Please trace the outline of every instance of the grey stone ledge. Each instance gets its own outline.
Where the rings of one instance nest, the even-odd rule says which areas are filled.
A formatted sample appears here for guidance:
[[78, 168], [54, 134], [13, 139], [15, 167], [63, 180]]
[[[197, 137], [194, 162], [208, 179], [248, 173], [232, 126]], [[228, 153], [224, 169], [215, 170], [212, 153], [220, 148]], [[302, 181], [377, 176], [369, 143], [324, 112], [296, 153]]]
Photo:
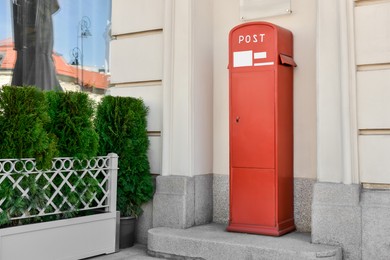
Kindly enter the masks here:
[[349, 185], [334, 183], [326, 183], [318, 182], [314, 184], [313, 204], [329, 204], [342, 206], [355, 205], [359, 205], [360, 201], [360, 194], [361, 186], [356, 184]]
[[173, 257], [173, 259], [194, 259], [223, 260], [250, 259], [263, 260], [267, 259], [290, 260], [306, 260], [313, 259], [342, 260], [342, 249], [336, 246], [320, 245], [312, 244], [310, 240], [310, 234], [294, 232], [280, 237], [274, 237], [240, 233], [225, 232], [225, 225], [217, 224], [214, 223], [206, 225], [194, 227], [188, 229], [156, 228], [149, 230], [148, 243], [148, 252], [155, 256]]
[[361, 195], [361, 202], [362, 206], [367, 207], [390, 207], [390, 191], [386, 190], [363, 190], [362, 194]]
[[170, 175], [172, 176], [158, 176], [156, 179], [156, 193], [161, 194], [183, 195], [186, 194], [190, 193], [194, 193], [194, 179], [193, 177], [183, 176], [176, 176]]

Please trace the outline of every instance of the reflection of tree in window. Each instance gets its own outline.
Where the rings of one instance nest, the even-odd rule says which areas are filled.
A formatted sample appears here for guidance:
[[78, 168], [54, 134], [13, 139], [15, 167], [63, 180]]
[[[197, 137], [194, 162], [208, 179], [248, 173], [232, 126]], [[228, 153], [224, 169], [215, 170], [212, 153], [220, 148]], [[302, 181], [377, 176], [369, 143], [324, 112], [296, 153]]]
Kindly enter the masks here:
[[1, 67], [4, 57], [4, 53], [0, 53], [0, 67]]
[[20, 86], [27, 85], [34, 85], [44, 90], [57, 89], [61, 89], [60, 83], [57, 79], [54, 65], [52, 57], [53, 47], [53, 28], [52, 15], [60, 9], [57, 0], [13, 0], [13, 17], [14, 33], [15, 49], [17, 52], [17, 57], [12, 80], [12, 85], [16, 85]]

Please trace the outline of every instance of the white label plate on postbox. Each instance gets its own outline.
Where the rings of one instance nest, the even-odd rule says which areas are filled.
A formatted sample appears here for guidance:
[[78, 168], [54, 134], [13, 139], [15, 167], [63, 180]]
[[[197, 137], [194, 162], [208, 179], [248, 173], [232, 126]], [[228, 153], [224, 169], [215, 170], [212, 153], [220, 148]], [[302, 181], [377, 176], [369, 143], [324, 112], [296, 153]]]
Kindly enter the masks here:
[[243, 51], [235, 52], [233, 54], [233, 65], [234, 67], [238, 67], [253, 66], [253, 51], [251, 50], [247, 51]]
[[257, 52], [253, 53], [252, 49], [247, 51], [243, 51], [233, 52], [233, 67], [237, 67], [258, 66], [263, 66], [274, 65], [274, 62], [261, 62], [262, 60], [267, 58], [267, 52]]

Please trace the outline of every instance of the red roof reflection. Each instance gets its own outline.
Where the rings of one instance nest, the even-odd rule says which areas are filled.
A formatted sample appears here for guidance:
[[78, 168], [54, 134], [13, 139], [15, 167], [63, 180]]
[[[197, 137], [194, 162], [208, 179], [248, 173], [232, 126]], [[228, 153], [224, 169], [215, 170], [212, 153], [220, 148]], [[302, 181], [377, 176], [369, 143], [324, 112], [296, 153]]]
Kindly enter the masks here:
[[[101, 89], [107, 89], [109, 84], [109, 75], [99, 72], [83, 69], [81, 73], [81, 67], [82, 66], [72, 65], [68, 64], [62, 56], [56, 53], [53, 53], [53, 58], [58, 76], [64, 76], [75, 83], [81, 83], [81, 74], [83, 75], [83, 83], [84, 87], [93, 87]], [[13, 70], [16, 60], [16, 53], [12, 39], [6, 39], [1, 41], [0, 42], [0, 54], [2, 54], [3, 58], [0, 64], [0, 70]]]

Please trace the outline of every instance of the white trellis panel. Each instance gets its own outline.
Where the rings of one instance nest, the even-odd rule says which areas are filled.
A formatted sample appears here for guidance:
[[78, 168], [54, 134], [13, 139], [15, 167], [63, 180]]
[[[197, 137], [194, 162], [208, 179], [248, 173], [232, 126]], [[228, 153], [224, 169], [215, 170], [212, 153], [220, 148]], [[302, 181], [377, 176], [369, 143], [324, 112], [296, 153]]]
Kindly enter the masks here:
[[[63, 157], [53, 159], [51, 168], [43, 170], [37, 167], [35, 159], [0, 159], [0, 187], [8, 186], [12, 185], [14, 196], [25, 200], [28, 202], [33, 200], [33, 196], [35, 196], [31, 190], [31, 182], [35, 182], [37, 187], [42, 190], [41, 198], [44, 202], [39, 205], [30, 205], [21, 212], [9, 216], [9, 220], [14, 220], [55, 215], [71, 212], [99, 209], [112, 212], [116, 212], [116, 195], [117, 175], [118, 157], [115, 153], [110, 155], [97, 157], [87, 160], [81, 160]], [[0, 199], [0, 213], [6, 210], [7, 198], [4, 197]], [[72, 199], [71, 196], [77, 196], [77, 199]]]

